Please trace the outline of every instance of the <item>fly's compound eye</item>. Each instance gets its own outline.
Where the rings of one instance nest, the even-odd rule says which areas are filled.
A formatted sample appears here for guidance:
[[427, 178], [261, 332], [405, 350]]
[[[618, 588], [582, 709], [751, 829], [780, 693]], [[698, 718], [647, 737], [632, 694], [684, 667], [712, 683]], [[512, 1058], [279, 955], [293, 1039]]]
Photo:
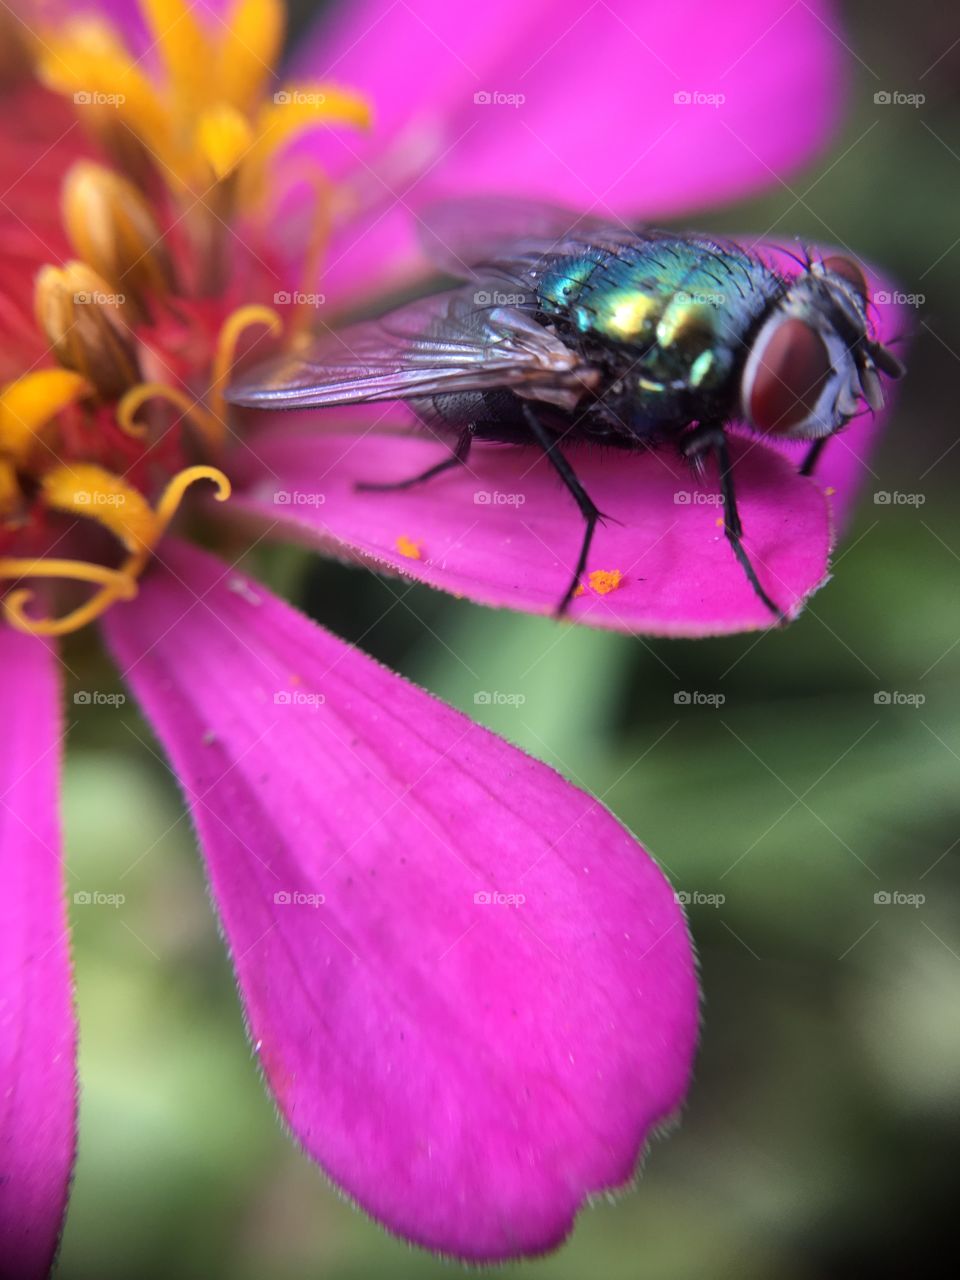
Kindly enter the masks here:
[[818, 400], [832, 369], [831, 360], [825, 343], [819, 333], [803, 320], [791, 316], [779, 322], [766, 340], [758, 345], [751, 354], [744, 373], [744, 405], [749, 422], [761, 432], [792, 434], [802, 434], [802, 426], [815, 416]]
[[831, 255], [823, 259], [823, 268], [827, 271], [842, 278], [854, 288], [864, 303], [868, 302], [870, 298], [869, 289], [865, 275], [858, 263], [847, 257], [840, 255]]

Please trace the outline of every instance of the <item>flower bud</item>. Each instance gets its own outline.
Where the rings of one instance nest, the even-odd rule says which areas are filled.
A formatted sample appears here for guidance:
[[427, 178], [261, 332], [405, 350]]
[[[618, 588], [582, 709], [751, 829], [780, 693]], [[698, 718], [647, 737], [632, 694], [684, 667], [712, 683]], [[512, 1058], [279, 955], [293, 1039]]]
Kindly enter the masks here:
[[80, 161], [70, 169], [64, 182], [62, 201], [64, 221], [71, 243], [78, 255], [143, 313], [148, 313], [150, 296], [162, 296], [170, 292], [174, 281], [173, 269], [163, 241], [161, 230], [144, 196], [128, 181], [110, 169], [88, 161]]
[[130, 327], [131, 317], [123, 294], [116, 293], [103, 277], [84, 263], [72, 260], [63, 267], [45, 266], [38, 275], [35, 288], [35, 311], [38, 323], [60, 364], [83, 375], [103, 399], [117, 398], [140, 379], [134, 335]]

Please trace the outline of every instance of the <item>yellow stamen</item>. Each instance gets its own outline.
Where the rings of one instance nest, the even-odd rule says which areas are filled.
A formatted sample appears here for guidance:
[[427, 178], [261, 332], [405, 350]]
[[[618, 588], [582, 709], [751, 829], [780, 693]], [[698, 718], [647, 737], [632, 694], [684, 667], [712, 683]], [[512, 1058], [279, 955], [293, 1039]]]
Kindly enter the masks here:
[[126, 50], [121, 40], [107, 22], [89, 15], [70, 19], [45, 32], [38, 49], [37, 68], [41, 80], [50, 88], [78, 104], [79, 117], [105, 140], [108, 147], [118, 141], [122, 152], [131, 130], [167, 167], [176, 159], [171, 143], [169, 113], [160, 95]]
[[101, 467], [90, 463], [76, 463], [71, 466], [60, 466], [45, 474], [41, 482], [41, 491], [45, 504], [52, 509], [94, 520], [115, 535], [129, 552], [136, 552], [153, 545], [157, 536], [157, 521], [153, 510], [140, 492], [117, 476]]
[[227, 177], [245, 157], [250, 150], [253, 139], [252, 127], [244, 115], [234, 107], [226, 103], [220, 103], [206, 111], [201, 115], [196, 131], [196, 142], [201, 153], [207, 160], [216, 179], [220, 181]]
[[176, 513], [187, 489], [198, 480], [209, 479], [217, 486], [216, 500], [223, 501], [230, 497], [231, 485], [225, 474], [213, 467], [199, 465], [184, 469], [170, 480], [153, 513], [153, 542], [134, 551], [116, 571], [85, 562], [46, 560], [33, 561], [0, 559], [0, 576], [17, 578], [30, 576], [59, 577], [102, 583], [102, 588], [84, 604], [59, 619], [37, 619], [29, 617], [25, 611], [34, 594], [26, 587], [9, 592], [2, 603], [7, 620], [17, 629], [34, 635], [59, 636], [76, 631], [102, 615], [115, 601], [132, 599], [136, 594], [138, 580], [158, 540], [166, 530]]
[[117, 404], [116, 411], [117, 422], [126, 433], [136, 438], [145, 438], [148, 429], [145, 425], [134, 420], [141, 407], [150, 399], [163, 399], [172, 404], [199, 429], [206, 444], [213, 449], [221, 448], [223, 435], [222, 424], [197, 401], [175, 387], [160, 383], [141, 383], [127, 391]]
[[226, 408], [223, 393], [236, 359], [236, 350], [240, 337], [247, 328], [256, 325], [264, 325], [272, 336], [277, 337], [282, 333], [283, 324], [278, 314], [270, 308], [260, 305], [249, 305], [237, 309], [228, 316], [220, 329], [212, 371], [212, 379], [209, 397], [212, 411], [222, 424], [225, 420]]
[[281, 0], [235, 0], [233, 7], [224, 19], [227, 28], [217, 53], [217, 65], [212, 80], [223, 98], [241, 110], [250, 111], [254, 106], [280, 55], [285, 27], [285, 7]]
[[27, 460], [43, 428], [68, 406], [93, 394], [93, 387], [78, 373], [63, 369], [46, 369], [26, 374], [10, 383], [0, 391], [0, 452], [21, 464]]
[[116, 288], [133, 295], [141, 305], [151, 295], [167, 295], [174, 283], [173, 267], [162, 241], [162, 232], [147, 201], [133, 185], [114, 171], [89, 161], [79, 161], [71, 168], [64, 181], [62, 203], [65, 226], [72, 244], [78, 255]]
[[185, 0], [140, 0], [140, 6], [169, 77], [174, 95], [189, 109], [209, 101], [213, 56], [211, 44], [203, 28], [193, 15], [194, 5]]

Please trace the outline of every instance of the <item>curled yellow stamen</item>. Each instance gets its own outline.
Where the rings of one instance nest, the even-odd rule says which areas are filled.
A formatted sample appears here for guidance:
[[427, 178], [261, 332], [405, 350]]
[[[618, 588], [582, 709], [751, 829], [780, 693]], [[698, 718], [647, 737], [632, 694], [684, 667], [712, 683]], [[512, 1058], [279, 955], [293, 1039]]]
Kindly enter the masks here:
[[185, 468], [171, 479], [156, 505], [153, 543], [133, 552], [116, 571], [88, 562], [49, 559], [37, 560], [0, 559], [0, 577], [15, 578], [30, 577], [58, 577], [101, 584], [101, 589], [75, 610], [58, 619], [36, 619], [27, 616], [26, 609], [34, 594], [26, 587], [10, 591], [2, 601], [3, 611], [9, 623], [17, 629], [34, 635], [61, 636], [77, 630], [99, 617], [116, 601], [132, 599], [136, 595], [138, 579], [149, 560], [157, 541], [175, 516], [186, 490], [198, 480], [209, 479], [217, 486], [216, 499], [223, 502], [231, 495], [230, 481], [223, 472], [214, 467], [199, 465]]
[[163, 399], [172, 404], [197, 427], [210, 448], [217, 450], [222, 442], [222, 431], [220, 423], [202, 405], [177, 388], [161, 383], [141, 383], [129, 390], [118, 402], [116, 410], [117, 422], [126, 433], [138, 439], [144, 439], [148, 430], [145, 424], [135, 421], [136, 415], [149, 399]]
[[210, 396], [211, 410], [218, 420], [223, 424], [226, 409], [223, 392], [236, 358], [236, 350], [240, 337], [247, 328], [256, 325], [264, 325], [273, 336], [279, 336], [284, 326], [278, 314], [270, 308], [262, 305], [249, 305], [238, 308], [227, 317], [220, 330], [213, 364]]

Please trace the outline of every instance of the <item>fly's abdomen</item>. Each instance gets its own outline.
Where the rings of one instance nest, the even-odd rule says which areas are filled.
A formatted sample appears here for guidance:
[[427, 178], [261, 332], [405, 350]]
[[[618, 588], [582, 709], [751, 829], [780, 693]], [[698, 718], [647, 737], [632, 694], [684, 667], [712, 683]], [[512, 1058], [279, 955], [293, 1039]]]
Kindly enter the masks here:
[[736, 374], [743, 362], [747, 337], [785, 284], [764, 263], [738, 246], [711, 241], [703, 237], [651, 232], [615, 249], [591, 249], [546, 263], [537, 284], [541, 311], [565, 337], [610, 369], [610, 394], [616, 397], [638, 430], [726, 411]]

